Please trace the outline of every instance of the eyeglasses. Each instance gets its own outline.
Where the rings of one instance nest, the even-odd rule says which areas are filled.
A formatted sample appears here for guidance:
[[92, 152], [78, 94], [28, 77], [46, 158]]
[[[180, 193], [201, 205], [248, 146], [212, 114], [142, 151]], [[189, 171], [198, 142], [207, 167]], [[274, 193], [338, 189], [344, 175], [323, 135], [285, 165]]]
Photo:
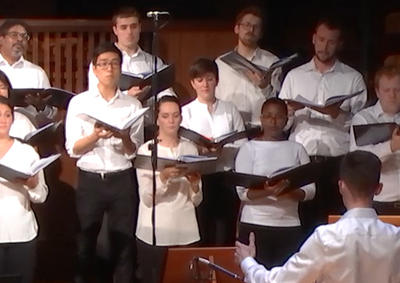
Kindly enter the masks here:
[[29, 34], [25, 32], [26, 33], [12, 32], [8, 32], [7, 35], [13, 39], [17, 41], [20, 36], [23, 40], [28, 40], [30, 39], [30, 35]]
[[255, 25], [248, 22], [245, 22], [238, 24], [247, 30], [252, 30], [250, 29], [257, 30], [261, 30], [261, 25]]
[[120, 67], [121, 64], [119, 60], [115, 60], [111, 61], [101, 61], [95, 64], [95, 66], [101, 69], [107, 69], [109, 65], [110, 66], [113, 68], [117, 68]]

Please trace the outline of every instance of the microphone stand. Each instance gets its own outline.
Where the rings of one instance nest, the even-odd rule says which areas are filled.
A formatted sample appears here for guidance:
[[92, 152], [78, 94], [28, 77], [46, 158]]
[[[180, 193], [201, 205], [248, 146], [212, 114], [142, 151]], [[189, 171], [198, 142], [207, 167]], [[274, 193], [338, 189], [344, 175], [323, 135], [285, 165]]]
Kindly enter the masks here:
[[159, 14], [156, 13], [150, 16], [153, 20], [154, 25], [154, 29], [152, 33], [152, 43], [153, 65], [153, 74], [151, 85], [152, 96], [154, 97], [153, 114], [154, 131], [153, 134], [153, 144], [151, 148], [152, 175], [153, 186], [152, 189], [152, 212], [151, 216], [152, 230], [152, 245], [155, 246], [156, 244], [156, 175], [157, 165], [158, 149], [157, 145], [158, 141], [157, 136], [158, 133], [156, 123], [157, 125], [157, 90], [156, 92], [158, 81], [157, 61], [158, 45], [158, 30], [165, 26], [167, 24], [160, 25], [159, 20]]

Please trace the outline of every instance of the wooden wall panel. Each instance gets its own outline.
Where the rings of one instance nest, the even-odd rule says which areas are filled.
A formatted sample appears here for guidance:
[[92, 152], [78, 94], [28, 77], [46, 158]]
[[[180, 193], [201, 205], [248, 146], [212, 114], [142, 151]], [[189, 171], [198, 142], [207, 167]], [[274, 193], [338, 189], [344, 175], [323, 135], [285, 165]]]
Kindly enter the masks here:
[[[87, 72], [94, 48], [100, 42], [113, 39], [110, 21], [88, 20], [25, 20], [31, 28], [32, 36], [25, 58], [41, 66], [47, 73], [52, 86], [66, 89], [78, 93], [87, 89]], [[230, 23], [220, 22], [177, 21], [171, 23], [159, 32], [159, 55], [166, 63], [174, 63], [176, 67], [176, 83], [174, 88], [183, 101], [190, 100], [191, 89], [188, 74], [189, 67], [197, 57], [207, 57], [213, 59], [234, 47], [235, 43], [235, 37]], [[76, 170], [74, 161], [64, 153], [62, 160], [63, 168], [61, 174], [61, 180], [72, 186], [76, 186]], [[151, 45], [151, 35], [152, 27], [151, 23], [144, 21], [142, 28], [143, 34], [141, 42], [146, 50]]]

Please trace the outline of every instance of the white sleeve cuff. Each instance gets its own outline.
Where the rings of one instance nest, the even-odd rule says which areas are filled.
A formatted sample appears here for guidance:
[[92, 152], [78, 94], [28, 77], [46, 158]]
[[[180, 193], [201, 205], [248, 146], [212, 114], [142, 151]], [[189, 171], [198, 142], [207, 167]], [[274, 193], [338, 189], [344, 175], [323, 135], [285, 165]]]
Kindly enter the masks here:
[[249, 256], [242, 260], [242, 261], [240, 265], [241, 268], [243, 273], [246, 275], [247, 271], [253, 266], [258, 264], [255, 259]]

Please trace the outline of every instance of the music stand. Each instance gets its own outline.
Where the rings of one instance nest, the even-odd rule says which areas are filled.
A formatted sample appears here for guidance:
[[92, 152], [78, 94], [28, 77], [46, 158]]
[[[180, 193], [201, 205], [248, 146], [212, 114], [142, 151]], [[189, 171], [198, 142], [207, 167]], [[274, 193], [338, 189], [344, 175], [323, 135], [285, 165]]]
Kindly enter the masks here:
[[193, 283], [235, 283], [242, 282], [241, 280], [233, 278], [222, 272], [213, 270], [207, 265], [197, 262], [195, 258], [202, 257], [226, 269], [243, 277], [240, 267], [235, 263], [234, 258], [235, 247], [207, 247], [205, 248], [172, 248], [168, 249], [162, 280], [163, 283], [174, 283], [178, 282]]

